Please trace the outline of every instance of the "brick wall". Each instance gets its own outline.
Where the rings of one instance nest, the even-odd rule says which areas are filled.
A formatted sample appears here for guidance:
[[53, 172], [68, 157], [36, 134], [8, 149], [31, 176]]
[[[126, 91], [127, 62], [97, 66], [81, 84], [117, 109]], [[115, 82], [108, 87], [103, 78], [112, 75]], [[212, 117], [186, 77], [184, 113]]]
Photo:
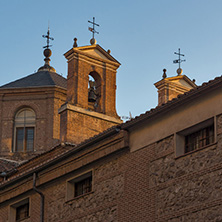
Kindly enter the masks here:
[[88, 109], [90, 106], [88, 102], [88, 88], [89, 74], [94, 73], [100, 78], [100, 93], [98, 101], [98, 107], [96, 107], [94, 111], [106, 114], [113, 117], [118, 117], [116, 110], [116, 71], [117, 67], [113, 68], [107, 68], [107, 62], [102, 62], [98, 60], [92, 60], [86, 56], [80, 59], [82, 56], [75, 52], [73, 52], [74, 58], [68, 60], [68, 66], [67, 89], [67, 102], [83, 108]]
[[[60, 136], [59, 134], [60, 130], [60, 118], [58, 113], [58, 109], [65, 100], [67, 95], [61, 90], [55, 93], [55, 89], [46, 88], [44, 89], [20, 89], [2, 90], [2, 97], [0, 110], [1, 114], [0, 120], [1, 124], [0, 128], [0, 156], [15, 159], [26, 159], [31, 157], [36, 154], [40, 153], [49, 149], [59, 142]], [[16, 112], [20, 109], [27, 107], [33, 109], [36, 115], [34, 146], [35, 153], [31, 152], [21, 153], [17, 153], [13, 152], [14, 125], [14, 119]]]
[[100, 118], [90, 115], [84, 114], [86, 113], [77, 112], [70, 110], [66, 110], [61, 113], [61, 122], [60, 120], [61, 125], [60, 130], [61, 128], [61, 141], [71, 142], [77, 144], [104, 131], [113, 126], [117, 125], [117, 122], [108, 121], [108, 120], [104, 118]]

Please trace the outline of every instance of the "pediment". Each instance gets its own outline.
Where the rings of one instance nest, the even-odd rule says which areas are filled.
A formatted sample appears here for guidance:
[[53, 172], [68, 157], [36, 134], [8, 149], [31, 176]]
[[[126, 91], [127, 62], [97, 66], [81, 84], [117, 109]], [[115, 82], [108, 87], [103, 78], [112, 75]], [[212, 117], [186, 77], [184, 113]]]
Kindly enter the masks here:
[[193, 87], [189, 82], [184, 79], [180, 78], [182, 79], [179, 79], [171, 80], [172, 83], [176, 83], [178, 85], [192, 89]]
[[104, 59], [107, 60], [120, 64], [119, 62], [106, 51], [100, 46], [98, 45], [93, 45], [89, 46], [85, 46], [76, 48], [74, 48], [88, 55], [90, 55], [94, 57], [96, 57], [100, 59]]
[[197, 87], [197, 86], [194, 81], [192, 81], [185, 75], [179, 75], [181, 76], [177, 76], [165, 78], [159, 81], [154, 84], [158, 89], [161, 87], [163, 87], [164, 84], [169, 84], [180, 87], [184, 87], [188, 89], [192, 89]]

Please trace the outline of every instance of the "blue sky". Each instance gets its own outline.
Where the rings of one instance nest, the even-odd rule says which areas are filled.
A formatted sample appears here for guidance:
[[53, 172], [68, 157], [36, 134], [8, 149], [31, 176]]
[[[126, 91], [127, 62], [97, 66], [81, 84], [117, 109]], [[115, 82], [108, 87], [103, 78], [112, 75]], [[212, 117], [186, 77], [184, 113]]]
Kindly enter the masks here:
[[117, 73], [117, 111], [120, 116], [127, 116], [131, 112], [133, 116], [141, 114], [157, 105], [157, 92], [153, 84], [161, 79], [163, 67], [167, 69], [167, 76], [176, 76], [177, 65], [173, 64], [173, 60], [177, 58], [173, 53], [181, 47], [181, 53], [185, 54], [186, 62], [181, 64], [185, 75], [196, 80], [197, 85], [221, 75], [222, 63], [222, 0], [140, 0], [134, 1], [128, 0], [96, 0], [92, 1], [86, 0], [79, 1], [71, 0], [9, 0], [0, 2], [0, 25], [1, 29], [0, 42], [0, 62], [1, 72], [0, 85], [7, 83], [35, 72], [43, 63], [42, 47], [47, 43], [41, 36], [46, 34], [49, 20], [51, 33], [54, 38], [52, 50], [51, 65], [66, 78], [67, 72], [67, 65], [63, 54], [73, 46], [73, 38], [77, 37], [79, 46], [88, 45], [92, 34], [88, 30], [88, 21], [94, 16], [100, 25], [98, 29], [99, 33], [96, 37], [97, 41], [105, 50], [110, 49], [113, 56], [122, 64]]

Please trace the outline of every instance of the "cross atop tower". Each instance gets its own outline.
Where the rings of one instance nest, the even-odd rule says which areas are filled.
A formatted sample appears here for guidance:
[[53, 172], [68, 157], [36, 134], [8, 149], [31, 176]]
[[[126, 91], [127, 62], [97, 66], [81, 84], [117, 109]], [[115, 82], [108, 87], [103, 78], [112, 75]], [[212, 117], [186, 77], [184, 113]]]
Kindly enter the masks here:
[[179, 58], [178, 59], [173, 61], [173, 63], [176, 63], [174, 64], [179, 63], [179, 68], [180, 70], [180, 66], [181, 62], [185, 62], [187, 60], [181, 60], [180, 56], [185, 56], [185, 55], [180, 53], [180, 47], [178, 50], [178, 54], [177, 52], [174, 52], [174, 54], [178, 55]]
[[89, 23], [93, 24], [93, 29], [92, 27], [88, 27], [89, 31], [93, 32], [92, 33], [92, 39], [94, 39], [94, 35], [95, 33], [98, 34], [100, 33], [95, 30], [95, 25], [98, 26], [100, 25], [96, 23], [95, 22], [95, 17], [93, 17], [93, 22], [92, 22], [88, 20]]
[[48, 28], [47, 35], [42, 35], [43, 38], [47, 38], [47, 45], [42, 48], [47, 48], [47, 49], [53, 45], [49, 45], [49, 40], [54, 40], [54, 38], [50, 37], [50, 31], [48, 26]]

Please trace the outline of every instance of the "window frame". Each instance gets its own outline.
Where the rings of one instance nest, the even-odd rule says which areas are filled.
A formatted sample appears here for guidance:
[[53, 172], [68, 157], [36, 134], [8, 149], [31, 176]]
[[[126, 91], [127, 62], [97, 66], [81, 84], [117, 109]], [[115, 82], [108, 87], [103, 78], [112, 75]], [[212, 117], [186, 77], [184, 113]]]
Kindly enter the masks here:
[[[16, 112], [14, 120], [14, 128], [13, 147], [13, 152], [32, 152], [34, 151], [35, 143], [35, 139], [36, 121], [36, 115], [34, 110], [30, 108], [23, 108], [21, 109], [20, 109]], [[24, 117], [24, 121], [19, 121], [19, 117], [18, 119], [19, 114], [26, 111], [31, 111], [34, 115], [34, 116], [30, 122], [30, 120], [26, 120], [26, 117]], [[33, 129], [32, 149], [27, 149], [27, 137], [28, 133], [26, 132], [30, 129]], [[17, 148], [19, 147], [17, 145], [18, 143], [18, 129], [24, 129], [23, 135], [22, 150]]]
[[214, 126], [212, 123], [211, 125], [194, 132], [189, 134], [185, 136], [185, 140], [184, 153], [188, 153], [198, 149], [200, 149], [213, 143], [214, 143], [214, 134], [215, 134], [214, 130]]
[[[213, 117], [206, 120], [196, 124], [183, 130], [176, 133], [175, 134], [175, 156], [178, 157], [189, 154], [195, 152], [204, 148], [212, 145], [216, 143], [217, 139], [216, 122], [216, 117]], [[186, 141], [185, 141], [187, 137], [191, 135], [207, 128], [209, 127], [212, 126], [213, 128], [213, 141], [210, 143], [195, 149], [188, 151], [186, 151], [186, 146], [185, 148]]]
[[[29, 197], [24, 199], [23, 199], [13, 203], [13, 204], [10, 205], [9, 214], [9, 222], [17, 222], [22, 221], [31, 217], [31, 213], [30, 209], [31, 209], [30, 199]], [[17, 218], [17, 210], [23, 206], [27, 205], [28, 203], [28, 215], [25, 216], [25, 217], [18, 219]]]
[[[73, 200], [71, 199], [76, 199], [89, 194], [93, 192], [94, 183], [93, 178], [94, 178], [93, 174], [93, 170], [88, 170], [90, 171], [86, 171], [83, 173], [79, 174], [72, 178], [66, 181], [66, 201]], [[91, 182], [90, 186], [91, 186], [90, 190], [88, 192], [84, 192], [80, 194], [76, 195], [76, 186], [77, 184], [82, 182], [84, 180], [89, 178], [91, 178]]]
[[[29, 217], [29, 203], [25, 203], [17, 207], [16, 208], [16, 222], [19, 221], [23, 220]], [[25, 215], [22, 215], [23, 214]]]

